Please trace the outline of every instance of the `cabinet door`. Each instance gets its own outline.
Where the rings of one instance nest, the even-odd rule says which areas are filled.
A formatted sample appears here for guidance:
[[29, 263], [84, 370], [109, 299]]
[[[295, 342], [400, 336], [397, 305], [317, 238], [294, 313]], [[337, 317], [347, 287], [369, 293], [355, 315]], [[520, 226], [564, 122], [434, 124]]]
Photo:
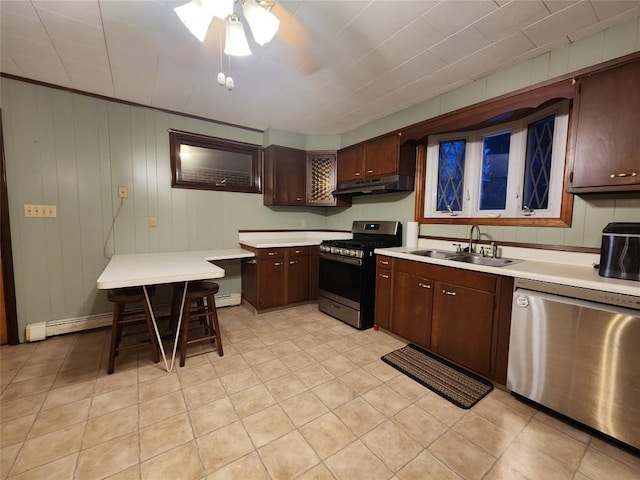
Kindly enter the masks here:
[[379, 327], [389, 330], [390, 326], [392, 287], [392, 283], [391, 270], [388, 268], [381, 268], [379, 263], [376, 274], [375, 312], [375, 324]]
[[247, 258], [242, 260], [241, 267], [241, 291], [242, 298], [256, 308], [258, 308], [258, 261], [254, 258]]
[[398, 173], [399, 147], [399, 136], [394, 134], [369, 141], [364, 144], [365, 174], [368, 177], [375, 176], [392, 175]]
[[357, 145], [355, 146], [346, 148], [338, 151], [337, 156], [337, 179], [338, 183], [356, 180], [364, 178], [364, 162], [363, 149], [362, 145]]
[[432, 350], [445, 357], [485, 376], [489, 376], [490, 370], [493, 314], [494, 310], [494, 295], [490, 293], [440, 282], [435, 282], [434, 302], [433, 307]]
[[391, 313], [391, 331], [396, 334], [410, 341], [426, 348], [431, 348], [431, 324], [433, 297], [433, 282], [421, 277], [401, 272], [395, 272], [393, 282], [393, 309]]
[[335, 206], [340, 202], [331, 194], [337, 188], [337, 160], [335, 152], [307, 152], [307, 173], [306, 177], [307, 185], [306, 191], [307, 195], [306, 205]]
[[301, 302], [309, 300], [309, 275], [310, 271], [309, 256], [306, 256], [293, 256], [289, 257], [287, 267], [287, 277], [286, 281], [287, 287], [287, 297], [286, 304]]
[[592, 191], [640, 191], [640, 137], [638, 130], [640, 119], [640, 60], [580, 79], [577, 109], [576, 130], [573, 161], [572, 188], [585, 191], [593, 187]]
[[270, 146], [265, 151], [265, 169], [264, 204], [269, 205], [306, 205], [306, 151], [278, 146]]
[[262, 259], [258, 261], [258, 309], [262, 309], [280, 306], [284, 305], [284, 298], [285, 262], [283, 258], [276, 258], [272, 259]]

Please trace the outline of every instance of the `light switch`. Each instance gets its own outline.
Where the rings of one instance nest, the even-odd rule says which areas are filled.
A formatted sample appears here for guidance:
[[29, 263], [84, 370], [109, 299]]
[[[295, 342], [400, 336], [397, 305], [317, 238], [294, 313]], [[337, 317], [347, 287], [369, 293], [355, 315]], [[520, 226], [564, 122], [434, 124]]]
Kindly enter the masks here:
[[149, 217], [149, 227], [152, 228], [157, 228], [157, 217]]

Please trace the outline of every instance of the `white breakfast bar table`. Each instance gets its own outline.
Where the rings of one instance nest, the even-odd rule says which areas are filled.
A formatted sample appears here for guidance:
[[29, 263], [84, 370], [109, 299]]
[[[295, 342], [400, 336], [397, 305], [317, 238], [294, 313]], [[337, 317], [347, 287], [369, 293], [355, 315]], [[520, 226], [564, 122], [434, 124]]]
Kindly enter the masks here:
[[[167, 371], [169, 372], [173, 369], [179, 334], [183, 314], [186, 291], [188, 282], [202, 280], [222, 278], [225, 274], [225, 270], [209, 262], [214, 261], [245, 258], [254, 256], [253, 252], [238, 248], [234, 249], [178, 252], [131, 254], [119, 254], [113, 255], [97, 281], [97, 289], [109, 289], [142, 286], [151, 315], [157, 339]], [[170, 364], [168, 362], [151, 304], [147, 290], [147, 286], [167, 283], [184, 283], [183, 295]]]

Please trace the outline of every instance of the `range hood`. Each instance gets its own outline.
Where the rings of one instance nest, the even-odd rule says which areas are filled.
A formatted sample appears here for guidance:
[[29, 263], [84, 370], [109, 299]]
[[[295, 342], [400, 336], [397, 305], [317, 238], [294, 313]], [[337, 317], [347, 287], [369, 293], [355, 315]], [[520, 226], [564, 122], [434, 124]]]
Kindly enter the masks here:
[[379, 177], [340, 183], [335, 191], [331, 192], [334, 196], [347, 195], [351, 196], [369, 194], [385, 193], [407, 191], [414, 191], [414, 177], [401, 175], [390, 175], [392, 176]]

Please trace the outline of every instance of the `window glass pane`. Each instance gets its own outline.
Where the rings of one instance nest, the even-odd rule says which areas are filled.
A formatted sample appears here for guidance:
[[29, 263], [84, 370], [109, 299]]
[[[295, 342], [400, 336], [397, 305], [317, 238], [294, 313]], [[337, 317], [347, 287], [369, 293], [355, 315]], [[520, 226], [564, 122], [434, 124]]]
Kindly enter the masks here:
[[464, 169], [466, 140], [451, 140], [439, 142], [438, 178], [437, 195], [437, 211], [462, 211]]
[[527, 136], [527, 146], [525, 162], [525, 172], [522, 210], [529, 210], [544, 209], [548, 208], [549, 192], [549, 184], [551, 172], [553, 137], [555, 121], [555, 115], [551, 115], [528, 125]]
[[484, 137], [483, 142], [482, 164], [480, 192], [480, 210], [504, 210], [506, 203], [507, 186], [509, 159], [509, 153], [511, 133], [507, 132]]
[[252, 154], [232, 152], [183, 144], [180, 147], [181, 173], [181, 180], [188, 182], [201, 182], [208, 183], [218, 186], [224, 185], [231, 186], [252, 186]]

